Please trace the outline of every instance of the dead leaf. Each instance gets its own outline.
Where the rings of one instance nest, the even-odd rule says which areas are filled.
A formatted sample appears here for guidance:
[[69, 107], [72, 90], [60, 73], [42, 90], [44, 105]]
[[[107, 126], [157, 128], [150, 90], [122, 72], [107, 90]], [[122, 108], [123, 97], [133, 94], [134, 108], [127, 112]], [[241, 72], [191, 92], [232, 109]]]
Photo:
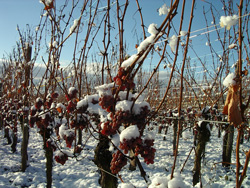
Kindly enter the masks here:
[[237, 93], [238, 87], [239, 86], [233, 86], [235, 87], [230, 87], [228, 93], [225, 104], [223, 110], [223, 114], [229, 115], [228, 116], [228, 121], [236, 126], [240, 125], [242, 122], [241, 112], [239, 106], [239, 98]]
[[222, 113], [226, 115], [228, 115], [228, 106], [230, 102], [232, 97], [233, 89], [231, 86], [228, 91], [227, 97], [225, 103], [223, 110], [223, 112]]
[[241, 113], [239, 108], [239, 104], [238, 95], [235, 93], [233, 93], [233, 97], [232, 97], [230, 102], [228, 106], [228, 120], [229, 122], [234, 124], [236, 126], [240, 125], [242, 122]]

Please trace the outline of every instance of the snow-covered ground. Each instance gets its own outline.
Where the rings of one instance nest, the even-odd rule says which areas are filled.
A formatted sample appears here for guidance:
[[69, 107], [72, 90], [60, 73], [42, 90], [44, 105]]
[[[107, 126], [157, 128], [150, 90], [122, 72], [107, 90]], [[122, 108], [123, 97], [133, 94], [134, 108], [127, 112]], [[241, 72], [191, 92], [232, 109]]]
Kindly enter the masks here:
[[[28, 154], [29, 152], [29, 165], [26, 172], [20, 172], [20, 155], [21, 137], [19, 134], [17, 149], [17, 153], [12, 153], [10, 146], [6, 145], [6, 141], [3, 137], [3, 132], [1, 129], [0, 138], [0, 187], [6, 188], [19, 187], [46, 187], [45, 159], [42, 144], [42, 137], [37, 133], [35, 127], [30, 130], [30, 136]], [[98, 183], [99, 174], [98, 169], [92, 161], [94, 154], [94, 149], [97, 143], [98, 142], [91, 138], [77, 160], [70, 158], [64, 166], [55, 162], [53, 169], [53, 187], [60, 188], [77, 188], [92, 187], [92, 188], [101, 187]], [[235, 166], [233, 166], [228, 173], [221, 165], [222, 157], [222, 138], [218, 138], [217, 134], [217, 130], [214, 126], [210, 140], [206, 147], [205, 160], [202, 161], [202, 186], [215, 188], [220, 187], [235, 187]], [[171, 126], [167, 135], [161, 134], [156, 134], [155, 139], [155, 148], [157, 149], [155, 159], [155, 163], [148, 166], [142, 162], [144, 168], [150, 180], [154, 183], [163, 179], [165, 182], [170, 175], [174, 159], [172, 152], [172, 140], [173, 136]], [[185, 161], [193, 145], [193, 134], [186, 129], [180, 141], [179, 150], [176, 167], [176, 177], [180, 178], [178, 174], [182, 168]], [[148, 187], [138, 170], [132, 172], [128, 170], [128, 165], [122, 169], [120, 174], [124, 182], [133, 184], [137, 188], [144, 188]], [[194, 157], [194, 152], [193, 150], [180, 176], [183, 178], [184, 187], [192, 187], [192, 173]], [[241, 164], [244, 164], [244, 151], [247, 151], [250, 147], [250, 143], [245, 142], [240, 149], [242, 159]], [[242, 184], [245, 188], [250, 187], [250, 172], [248, 169], [247, 176]], [[235, 146], [233, 152], [232, 162], [235, 163]], [[89, 136], [84, 133], [83, 140]], [[119, 187], [122, 187], [122, 184], [119, 179]], [[157, 128], [151, 131], [158, 132]], [[123, 187], [128, 187], [124, 183]], [[199, 183], [196, 187], [200, 187]], [[150, 187], [156, 187], [151, 185]]]

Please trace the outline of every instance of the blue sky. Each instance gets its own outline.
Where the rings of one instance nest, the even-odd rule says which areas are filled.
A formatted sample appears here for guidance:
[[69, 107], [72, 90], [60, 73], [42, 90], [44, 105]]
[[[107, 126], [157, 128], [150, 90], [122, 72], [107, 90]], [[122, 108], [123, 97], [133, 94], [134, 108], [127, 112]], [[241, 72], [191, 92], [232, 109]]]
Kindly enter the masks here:
[[[0, 0], [0, 23], [1, 27], [0, 32], [0, 59], [5, 55], [11, 52], [16, 42], [20, 39], [16, 28], [18, 24], [22, 31], [25, 31], [26, 24], [29, 24], [34, 30], [39, 22], [41, 13], [43, 6], [38, 0]], [[160, 25], [164, 18], [164, 16], [159, 16], [157, 9], [161, 7], [164, 3], [169, 4], [171, 0], [142, 0], [139, 1], [142, 8], [142, 12], [144, 16], [144, 21], [146, 26], [152, 23], [156, 23]], [[132, 33], [134, 27], [139, 29], [141, 31], [140, 21], [135, 22], [134, 17], [139, 17], [138, 13], [134, 16], [136, 8], [135, 1], [131, 1], [131, 5], [129, 5], [128, 13], [126, 18], [125, 29], [125, 34], [124, 36], [127, 43], [128, 43], [129, 51], [135, 50], [133, 46], [137, 43]], [[197, 0], [195, 8], [195, 15], [192, 27], [192, 31], [194, 31], [205, 27], [205, 22], [203, 14], [203, 6], [207, 12], [210, 5], [202, 0]], [[198, 53], [201, 57], [205, 56], [210, 53], [206, 44], [207, 40], [205, 35], [200, 35], [202, 36], [192, 38], [193, 45]], [[61, 57], [61, 61], [68, 62], [72, 59], [72, 52], [71, 50], [73, 45], [69, 41], [63, 52]], [[213, 4], [223, 16], [222, 6], [219, 0], [207, 0], [208, 2], [212, 2]], [[190, 12], [187, 10], [184, 22], [183, 30], [187, 30]], [[211, 35], [211, 39], [212, 43], [216, 43], [216, 36], [214, 31]], [[191, 8], [191, 0], [187, 0], [186, 4], [187, 8]], [[179, 25], [179, 19], [177, 15], [176, 22], [177, 30]], [[106, 4], [104, 0], [101, 0], [101, 6], [105, 6]], [[190, 57], [195, 59], [195, 55], [190, 52]], [[207, 21], [211, 23], [212, 19], [210, 16]], [[193, 34], [198, 34], [204, 32], [201, 31]], [[180, 1], [180, 9], [183, 1]], [[216, 20], [219, 21], [215, 24], [218, 24], [220, 20]]]
[[19, 36], [17, 31], [16, 29], [18, 24], [21, 29], [21, 30], [25, 30], [26, 24], [28, 24], [31, 26], [35, 27], [39, 21], [40, 19], [40, 13], [43, 6], [39, 2], [39, 0], [0, 0], [0, 27], [1, 25], [0, 34], [0, 58], [1, 58], [3, 54], [10, 53], [18, 40], [19, 40]]

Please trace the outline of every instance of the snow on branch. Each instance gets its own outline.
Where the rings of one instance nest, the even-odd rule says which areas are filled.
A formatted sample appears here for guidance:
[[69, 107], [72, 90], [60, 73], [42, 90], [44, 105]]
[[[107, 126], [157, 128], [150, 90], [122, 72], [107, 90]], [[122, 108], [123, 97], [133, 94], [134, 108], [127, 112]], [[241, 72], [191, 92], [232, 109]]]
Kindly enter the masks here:
[[220, 21], [220, 26], [222, 27], [226, 27], [227, 30], [230, 30], [231, 26], [232, 26], [236, 25], [238, 20], [238, 16], [236, 15], [232, 15], [234, 16], [221, 16]]
[[229, 87], [236, 85], [236, 81], [234, 80], [236, 76], [235, 73], [232, 73], [228, 74], [228, 76], [224, 79], [223, 84], [224, 86]]
[[167, 7], [165, 3], [164, 5], [161, 5], [163, 6], [159, 8], [159, 16], [165, 15], [168, 14], [168, 13], [170, 9], [168, 6]]
[[[138, 58], [139, 56], [139, 54], [147, 49], [147, 47], [153, 44], [154, 44], [156, 36], [160, 33], [159, 32], [157, 28], [157, 24], [153, 23], [149, 25], [148, 29], [148, 33], [152, 34], [151, 35], [145, 39], [145, 40], [141, 42], [137, 49], [137, 54], [135, 54], [133, 55], [122, 63], [121, 67], [126, 68], [130, 66], [131, 65], [133, 64], [137, 57]], [[138, 61], [139, 61], [144, 57], [142, 54], [141, 58], [138, 59]]]
[[76, 29], [78, 25], [80, 18], [76, 19], [75, 19], [73, 24], [70, 28], [70, 34], [74, 32]]

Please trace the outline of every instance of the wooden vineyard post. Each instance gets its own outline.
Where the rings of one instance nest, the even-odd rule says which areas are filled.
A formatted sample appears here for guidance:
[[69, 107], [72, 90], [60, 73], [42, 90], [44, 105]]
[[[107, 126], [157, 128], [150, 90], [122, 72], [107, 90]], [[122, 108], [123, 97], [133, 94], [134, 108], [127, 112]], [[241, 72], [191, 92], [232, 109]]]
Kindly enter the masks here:
[[32, 47], [28, 45], [27, 45], [25, 49], [24, 56], [25, 54], [25, 74], [24, 93], [24, 103], [23, 121], [21, 124], [22, 131], [23, 137], [21, 147], [21, 171], [23, 172], [25, 171], [27, 167], [28, 155], [27, 150], [28, 146], [29, 134], [29, 125], [28, 114], [29, 108], [28, 110], [29, 102], [29, 95], [28, 88], [29, 90], [30, 72], [30, 65], [29, 63], [31, 59]]

